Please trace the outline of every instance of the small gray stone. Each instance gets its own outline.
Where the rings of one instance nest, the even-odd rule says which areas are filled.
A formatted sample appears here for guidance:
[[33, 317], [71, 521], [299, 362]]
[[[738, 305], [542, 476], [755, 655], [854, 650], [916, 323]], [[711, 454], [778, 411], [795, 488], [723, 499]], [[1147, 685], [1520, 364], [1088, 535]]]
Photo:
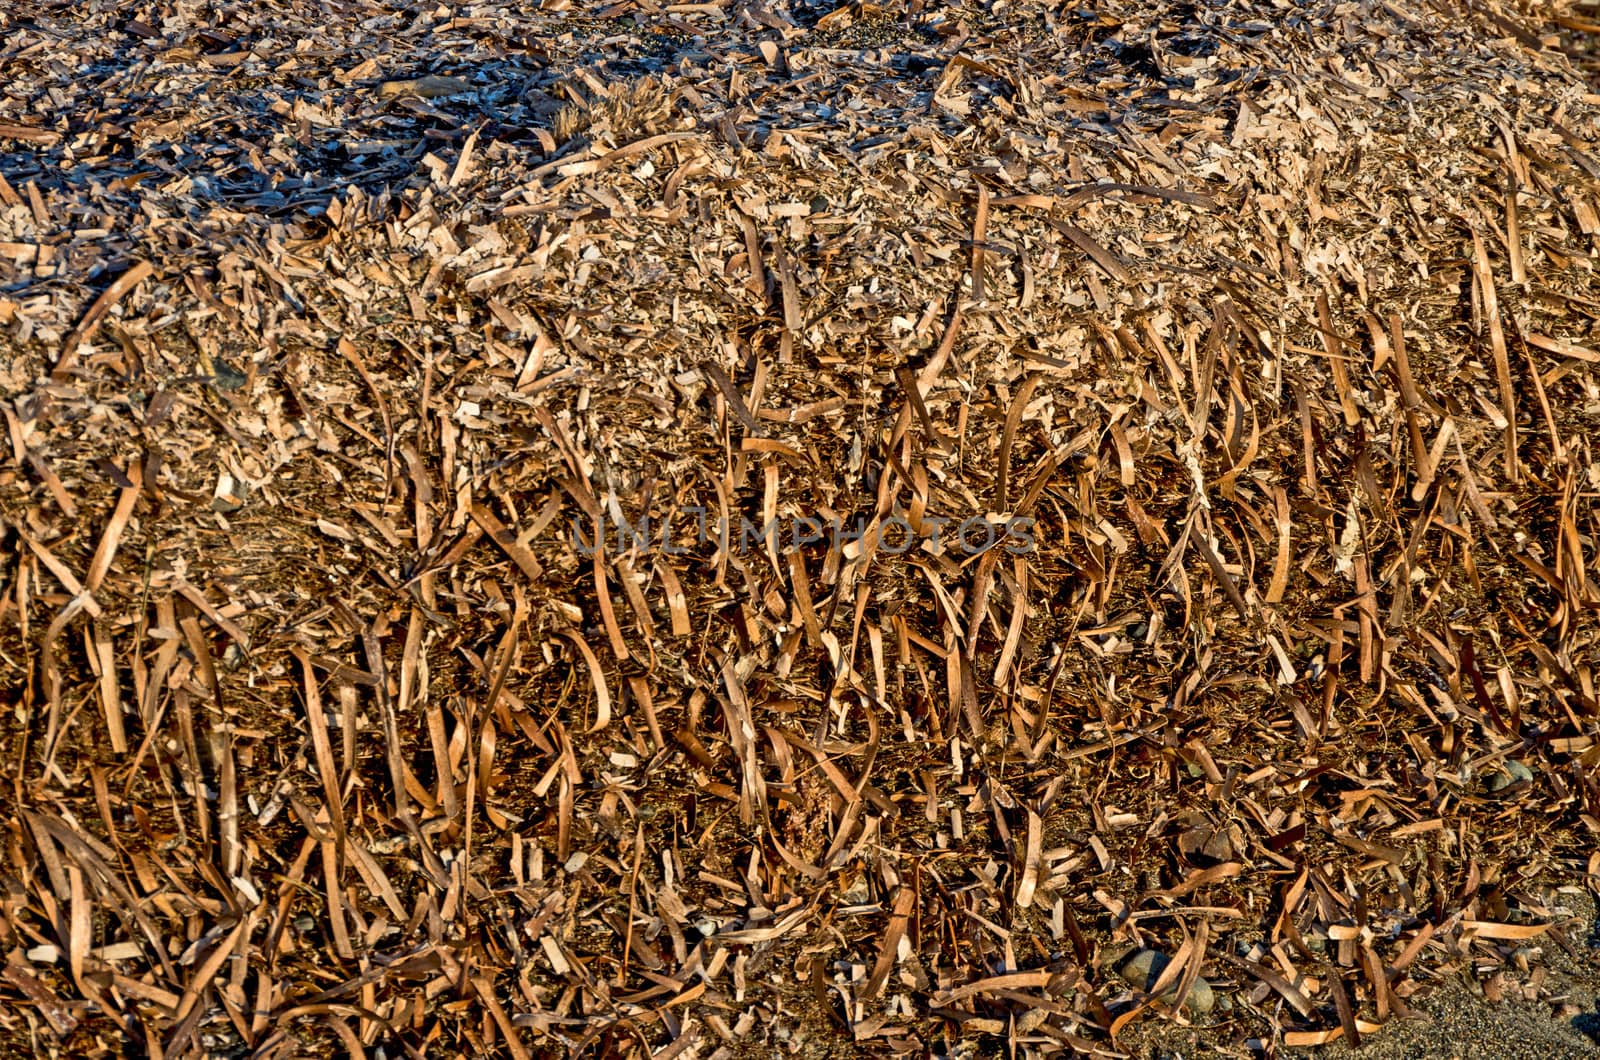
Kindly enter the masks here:
[[1514, 759], [1505, 759], [1484, 776], [1484, 786], [1489, 793], [1498, 793], [1514, 786], [1532, 782], [1534, 778], [1532, 771], [1524, 764]]
[[[1160, 951], [1146, 948], [1135, 950], [1117, 962], [1115, 968], [1117, 974], [1137, 990], [1148, 992], [1157, 982], [1172, 960]], [[1192, 1014], [1201, 1015], [1209, 1012], [1215, 1006], [1216, 996], [1210, 985], [1202, 978], [1197, 978], [1191, 988], [1183, 1007]], [[1177, 1000], [1175, 983], [1173, 988], [1160, 995], [1161, 1001], [1171, 1004]]]

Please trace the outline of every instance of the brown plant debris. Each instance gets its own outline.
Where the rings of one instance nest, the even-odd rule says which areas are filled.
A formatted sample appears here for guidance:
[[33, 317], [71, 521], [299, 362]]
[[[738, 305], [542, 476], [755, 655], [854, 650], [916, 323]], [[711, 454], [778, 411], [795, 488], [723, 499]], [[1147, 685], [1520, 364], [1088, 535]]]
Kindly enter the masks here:
[[1226, 1055], [1381, 1038], [1442, 980], [1560, 1006], [1548, 960], [1593, 961], [1575, 901], [1600, 872], [1597, 696], [1600, 154], [1591, 6], [1379, 2], [1283, 4], [814, 3], [809, 0], [402, 5], [380, 0], [5, 4], [0, 19], [0, 670], [3, 674], [0, 1053], [420, 1056], [1127, 1055], [1140, 1028], [1186, 1026]]

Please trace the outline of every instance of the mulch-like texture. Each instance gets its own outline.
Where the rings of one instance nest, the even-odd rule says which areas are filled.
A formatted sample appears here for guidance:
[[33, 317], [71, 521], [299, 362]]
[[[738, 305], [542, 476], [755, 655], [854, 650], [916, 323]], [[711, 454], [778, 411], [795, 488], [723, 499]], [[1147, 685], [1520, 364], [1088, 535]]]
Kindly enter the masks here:
[[1597, 701], [1600, 153], [1593, 8], [1434, 3], [698, 3], [94, 2], [8, 4], [0, 14], [0, 721], [0, 1053], [264, 1056], [1115, 1055], [1134, 1021], [1187, 1021], [1226, 1054], [1380, 1037], [1432, 982], [1479, 980], [1562, 1013], [1542, 960], [1593, 960], [1568, 897], [1600, 880], [1600, 705]]

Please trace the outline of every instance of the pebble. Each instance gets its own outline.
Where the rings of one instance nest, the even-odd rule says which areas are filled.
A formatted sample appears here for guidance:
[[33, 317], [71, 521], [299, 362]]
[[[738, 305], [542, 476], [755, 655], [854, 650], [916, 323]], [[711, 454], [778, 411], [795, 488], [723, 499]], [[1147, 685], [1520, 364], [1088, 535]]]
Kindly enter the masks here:
[[[1146, 991], [1155, 984], [1170, 963], [1170, 957], [1157, 950], [1145, 948], [1135, 950], [1117, 962], [1115, 968], [1117, 974], [1137, 990]], [[1209, 983], [1202, 978], [1196, 978], [1182, 1007], [1191, 1014], [1202, 1015], [1211, 1011], [1216, 1002], [1216, 995]], [[1176, 1000], [1176, 983], [1173, 988], [1161, 995], [1160, 999], [1169, 1004]]]
[[1532, 771], [1524, 764], [1514, 759], [1506, 759], [1485, 776], [1484, 783], [1487, 790], [1491, 793], [1497, 793], [1518, 784], [1531, 783], [1534, 779]]

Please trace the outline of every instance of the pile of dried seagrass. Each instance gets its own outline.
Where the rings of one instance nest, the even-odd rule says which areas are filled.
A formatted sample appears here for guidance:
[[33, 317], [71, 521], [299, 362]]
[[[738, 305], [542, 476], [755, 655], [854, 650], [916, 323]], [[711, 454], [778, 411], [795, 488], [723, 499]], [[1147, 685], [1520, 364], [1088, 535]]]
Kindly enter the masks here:
[[1596, 883], [1600, 361], [1600, 99], [1585, 78], [1597, 13], [1412, 0], [1338, 3], [681, 3], [102, 0], [12, 5], [0, 15], [0, 753], [0, 1050], [163, 1055], [953, 1055], [965, 1048], [1123, 1055], [1130, 1033], [1175, 1022], [1228, 1053], [1379, 1037], [1430, 983], [1460, 976], [1564, 1010], [1548, 960], [1589, 960], [1569, 899]]

